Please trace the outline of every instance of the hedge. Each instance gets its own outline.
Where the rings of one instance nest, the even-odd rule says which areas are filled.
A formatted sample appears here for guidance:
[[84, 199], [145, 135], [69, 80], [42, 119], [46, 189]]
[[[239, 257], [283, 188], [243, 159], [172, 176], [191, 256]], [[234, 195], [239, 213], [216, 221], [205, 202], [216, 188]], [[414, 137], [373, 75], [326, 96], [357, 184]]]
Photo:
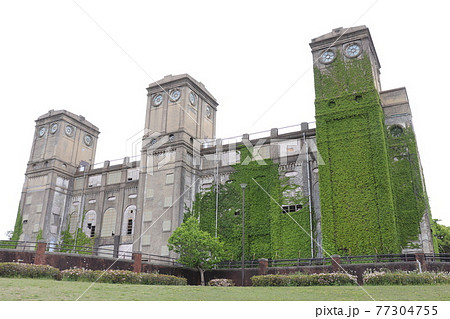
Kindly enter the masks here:
[[364, 273], [363, 278], [363, 283], [367, 285], [423, 285], [446, 284], [450, 284], [450, 273], [442, 272], [421, 272], [423, 273], [413, 272], [399, 271], [395, 272], [383, 271], [379, 271], [371, 272], [369, 271]]
[[59, 269], [50, 266], [44, 265], [37, 265], [21, 263], [0, 263], [0, 277], [5, 277], [12, 278], [10, 277], [22, 278], [47, 278], [59, 280], [61, 279], [61, 275]]
[[319, 274], [304, 274], [282, 275], [269, 275], [255, 276], [251, 277], [252, 285], [255, 286], [326, 286], [349, 285], [354, 285], [358, 282], [356, 276], [351, 275], [343, 273], [321, 273]]

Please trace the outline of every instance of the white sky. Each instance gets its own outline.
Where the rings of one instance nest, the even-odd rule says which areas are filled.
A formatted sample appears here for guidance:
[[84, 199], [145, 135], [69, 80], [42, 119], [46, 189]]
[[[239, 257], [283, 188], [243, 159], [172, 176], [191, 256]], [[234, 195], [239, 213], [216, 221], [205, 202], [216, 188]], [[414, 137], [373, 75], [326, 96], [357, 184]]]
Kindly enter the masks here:
[[[0, 104], [4, 114], [1, 118], [1, 163], [3, 180], [1, 186], [0, 239], [4, 239], [6, 231], [13, 229], [34, 131], [35, 120], [50, 109], [65, 109], [84, 116], [101, 130], [96, 162], [121, 158], [127, 155], [127, 139], [140, 131], [144, 125], [147, 85], [169, 74], [187, 73], [203, 83], [219, 102], [217, 136], [222, 138], [306, 122], [314, 121], [314, 98], [312, 60], [309, 45], [310, 40], [340, 26], [347, 27], [364, 24], [369, 27], [381, 64], [381, 83], [384, 90], [405, 86], [408, 91], [433, 216], [450, 225], [446, 202], [447, 186], [450, 176], [446, 163], [450, 153], [445, 142], [448, 137], [448, 76], [450, 72], [448, 35], [449, 21], [443, 1], [399, 1], [307, 1], [245, 1], [161, 1], [85, 1], [19, 1], [0, 2]], [[94, 19], [95, 24], [82, 9]]]

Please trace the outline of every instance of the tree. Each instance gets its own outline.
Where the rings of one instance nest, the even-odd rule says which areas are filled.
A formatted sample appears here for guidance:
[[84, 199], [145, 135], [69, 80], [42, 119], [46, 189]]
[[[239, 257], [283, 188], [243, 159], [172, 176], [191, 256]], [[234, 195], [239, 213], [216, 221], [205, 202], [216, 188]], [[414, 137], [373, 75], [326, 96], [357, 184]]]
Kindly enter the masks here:
[[433, 235], [434, 235], [437, 241], [439, 251], [435, 253], [450, 253], [450, 227], [437, 223], [441, 220], [433, 219], [432, 222]]
[[204, 277], [204, 271], [211, 268], [215, 264], [221, 261], [224, 254], [223, 243], [220, 242], [219, 239], [212, 236], [207, 232], [200, 229], [198, 220], [194, 217], [189, 217], [173, 233], [168, 242], [169, 249], [179, 254], [177, 262], [193, 268], [197, 268], [200, 273], [201, 280], [201, 284], [205, 286]]

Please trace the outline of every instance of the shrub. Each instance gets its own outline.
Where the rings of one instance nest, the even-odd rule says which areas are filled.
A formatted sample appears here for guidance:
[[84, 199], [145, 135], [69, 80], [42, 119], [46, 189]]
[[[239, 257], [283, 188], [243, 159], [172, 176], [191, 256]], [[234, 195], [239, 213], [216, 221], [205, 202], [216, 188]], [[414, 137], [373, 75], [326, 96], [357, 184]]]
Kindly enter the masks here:
[[0, 263], [0, 277], [8, 277], [31, 278], [49, 278], [59, 280], [61, 279], [61, 275], [59, 269], [50, 266], [44, 265], [25, 264], [19, 263]]
[[321, 273], [319, 274], [304, 274], [282, 275], [272, 275], [254, 276], [251, 278], [253, 286], [322, 286], [345, 285], [356, 285], [356, 277], [348, 274], [342, 273]]
[[418, 285], [441, 284], [450, 284], [450, 273], [442, 272], [424, 272], [420, 273], [416, 272], [396, 271], [396, 272], [385, 271], [368, 271], [364, 272], [363, 277], [363, 283], [369, 285]]
[[119, 283], [134, 284], [157, 285], [187, 285], [187, 280], [184, 278], [168, 275], [163, 275], [151, 273], [138, 273], [122, 270], [106, 270], [108, 271], [95, 270], [97, 271], [76, 268], [65, 270], [61, 272], [63, 280], [72, 281], [86, 281], [93, 282], [95, 281], [103, 283]]
[[228, 279], [213, 279], [208, 282], [208, 286], [212, 286], [227, 287], [233, 286], [235, 285], [233, 281], [234, 280]]

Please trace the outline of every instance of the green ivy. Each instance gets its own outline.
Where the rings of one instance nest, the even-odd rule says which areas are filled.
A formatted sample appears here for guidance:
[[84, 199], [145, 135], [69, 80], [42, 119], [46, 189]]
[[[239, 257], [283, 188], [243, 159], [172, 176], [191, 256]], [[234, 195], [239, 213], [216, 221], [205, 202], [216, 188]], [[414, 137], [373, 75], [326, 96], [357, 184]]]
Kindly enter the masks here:
[[[240, 147], [241, 159], [242, 164], [248, 156], [252, 159], [247, 165], [236, 164], [228, 182], [219, 186], [218, 215], [218, 223], [217, 232], [218, 236], [225, 245], [227, 259], [238, 260], [242, 257], [242, 193], [241, 184], [247, 184], [245, 191], [245, 259], [270, 258], [311, 258], [309, 228], [309, 212], [306, 198], [300, 193], [298, 185], [290, 184], [287, 178], [279, 178], [279, 165], [268, 159], [265, 160], [266, 165], [261, 165], [252, 158], [252, 151]], [[213, 186], [203, 194], [198, 194], [192, 209], [188, 214], [200, 218], [200, 228], [215, 236], [216, 185]], [[289, 204], [301, 204], [303, 208], [298, 211], [287, 214], [283, 213], [279, 205], [287, 205]]]
[[410, 242], [418, 240], [421, 219], [428, 208], [428, 200], [423, 187], [422, 177], [415, 136], [412, 127], [401, 128], [400, 126], [394, 126], [389, 129], [388, 136], [389, 153], [391, 164], [391, 171], [394, 200], [399, 240], [402, 247], [406, 247]]
[[315, 69], [316, 117], [317, 147], [326, 164], [320, 167], [319, 174], [323, 245], [326, 252], [332, 254], [348, 255], [394, 253], [400, 252], [392, 194], [384, 118], [378, 93], [374, 84], [370, 60], [367, 56], [346, 62], [342, 58], [339, 52], [335, 61], [324, 70]]
[[16, 222], [14, 228], [13, 234], [10, 240], [13, 241], [19, 241], [20, 237], [23, 232], [23, 219], [21, 214], [20, 205], [19, 203], [19, 205], [16, 220]]

